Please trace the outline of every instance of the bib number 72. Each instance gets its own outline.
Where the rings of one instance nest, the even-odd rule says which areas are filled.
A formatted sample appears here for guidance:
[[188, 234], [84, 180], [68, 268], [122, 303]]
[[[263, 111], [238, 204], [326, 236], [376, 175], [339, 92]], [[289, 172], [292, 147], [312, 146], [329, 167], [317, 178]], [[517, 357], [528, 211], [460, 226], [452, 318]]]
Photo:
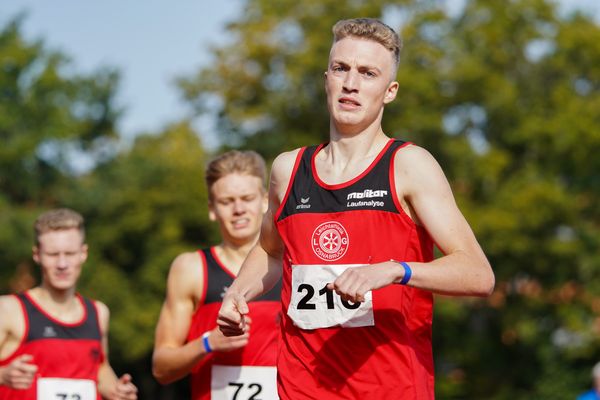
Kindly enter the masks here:
[[[257, 397], [262, 391], [262, 385], [258, 383], [251, 383], [247, 385], [247, 387], [251, 393], [249, 393], [250, 397], [247, 397], [247, 400], [263, 400]], [[242, 389], [246, 386], [244, 383], [233, 382], [229, 382], [228, 386], [232, 386], [236, 388], [232, 398], [232, 400], [245, 400], [246, 398], [242, 399], [242, 396], [239, 396]]]
[[277, 388], [277, 372], [274, 366], [269, 367], [265, 366], [234, 366], [218, 365], [214, 364], [211, 370], [211, 400], [274, 400], [278, 399]]

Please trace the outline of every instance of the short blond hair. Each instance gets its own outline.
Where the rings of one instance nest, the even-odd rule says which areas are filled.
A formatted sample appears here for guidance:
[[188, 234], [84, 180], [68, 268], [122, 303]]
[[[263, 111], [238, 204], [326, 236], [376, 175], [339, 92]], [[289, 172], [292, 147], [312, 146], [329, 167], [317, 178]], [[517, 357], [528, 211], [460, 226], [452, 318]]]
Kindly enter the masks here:
[[370, 18], [356, 18], [352, 19], [340, 20], [333, 26], [332, 31], [334, 36], [333, 43], [347, 37], [354, 37], [366, 39], [374, 41], [382, 45], [392, 53], [394, 61], [395, 71], [397, 71], [400, 60], [400, 52], [402, 48], [402, 41], [397, 33], [389, 26], [378, 19]]
[[38, 246], [40, 236], [48, 232], [75, 229], [79, 230], [83, 243], [85, 239], [84, 217], [76, 211], [66, 208], [60, 208], [58, 209], [54, 209], [41, 214], [36, 220], [34, 224], [34, 234], [35, 238], [34, 242], [36, 246]]
[[224, 153], [211, 161], [207, 166], [205, 174], [205, 179], [209, 195], [209, 200], [212, 200], [212, 187], [216, 181], [230, 174], [235, 173], [244, 174], [259, 178], [262, 183], [261, 188], [263, 191], [266, 179], [266, 167], [264, 159], [256, 152], [251, 150], [243, 151], [233, 150]]

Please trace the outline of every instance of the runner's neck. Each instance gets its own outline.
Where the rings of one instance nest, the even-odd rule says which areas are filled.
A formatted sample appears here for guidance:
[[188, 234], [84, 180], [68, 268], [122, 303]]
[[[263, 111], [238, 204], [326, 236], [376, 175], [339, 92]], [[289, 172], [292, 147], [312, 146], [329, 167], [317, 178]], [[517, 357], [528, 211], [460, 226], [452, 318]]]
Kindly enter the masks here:
[[71, 323], [79, 321], [82, 317], [84, 311], [83, 307], [76, 294], [74, 288], [64, 291], [58, 291], [47, 288], [43, 286], [39, 286], [28, 291], [27, 294], [47, 313], [54, 318], [64, 323]]
[[374, 161], [389, 142], [389, 138], [382, 131], [379, 135], [372, 137], [364, 137], [360, 138], [356, 137], [342, 139], [328, 143], [315, 157], [315, 166], [317, 174], [322, 181], [330, 185], [334, 185], [350, 181], [363, 173]]
[[241, 246], [237, 246], [224, 242], [216, 246], [215, 247], [215, 251], [221, 262], [232, 272], [237, 275], [240, 269], [242, 264], [249, 252], [255, 244], [254, 240], [253, 242], [249, 242]]

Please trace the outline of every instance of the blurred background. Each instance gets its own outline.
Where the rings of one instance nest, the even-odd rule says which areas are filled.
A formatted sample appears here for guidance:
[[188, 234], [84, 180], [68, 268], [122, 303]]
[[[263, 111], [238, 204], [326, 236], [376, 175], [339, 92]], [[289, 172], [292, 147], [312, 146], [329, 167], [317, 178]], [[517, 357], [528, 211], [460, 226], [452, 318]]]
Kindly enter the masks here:
[[111, 308], [110, 357], [117, 374], [131, 371], [144, 399], [180, 399], [185, 394], [185, 382], [162, 388], [151, 378], [150, 362], [155, 324], [164, 295], [166, 275], [171, 261], [178, 253], [215, 243], [219, 234], [208, 220], [203, 170], [206, 161], [222, 150], [233, 148], [255, 149], [270, 161], [280, 152], [327, 139], [328, 121], [322, 77], [331, 43], [331, 27], [338, 19], [365, 16], [379, 17], [400, 32], [405, 42], [398, 79], [400, 96], [385, 109], [384, 129], [389, 135], [412, 141], [430, 150], [445, 169], [459, 203], [496, 271], [496, 291], [487, 299], [436, 298], [434, 333], [437, 399], [571, 399], [591, 386], [590, 368], [600, 359], [600, 65], [600, 3], [596, 1], [511, 0], [397, 1], [371, 0], [247, 0], [158, 2], [96, 2], [13, 0], [0, 3], [0, 294], [22, 291], [36, 284], [40, 276], [31, 258], [32, 224], [39, 213], [59, 205], [74, 208], [86, 217], [90, 255], [78, 288], [85, 295], [100, 299]]

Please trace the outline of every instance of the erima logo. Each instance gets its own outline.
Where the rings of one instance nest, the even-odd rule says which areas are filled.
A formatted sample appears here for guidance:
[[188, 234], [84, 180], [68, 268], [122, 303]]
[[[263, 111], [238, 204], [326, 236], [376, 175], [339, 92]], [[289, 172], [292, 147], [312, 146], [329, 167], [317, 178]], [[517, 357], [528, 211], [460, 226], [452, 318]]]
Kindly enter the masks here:
[[310, 204], [306, 204], [309, 202], [310, 198], [310, 197], [305, 198], [301, 197], [300, 200], [301, 204], [297, 204], [296, 209], [308, 209], [312, 206]]
[[367, 189], [362, 192], [353, 192], [348, 194], [347, 199], [348, 200], [353, 199], [374, 198], [380, 197], [384, 197], [388, 195], [388, 191], [386, 190], [375, 190]]
[[44, 337], [55, 337], [58, 335], [52, 326], [45, 326], [42, 335]]

